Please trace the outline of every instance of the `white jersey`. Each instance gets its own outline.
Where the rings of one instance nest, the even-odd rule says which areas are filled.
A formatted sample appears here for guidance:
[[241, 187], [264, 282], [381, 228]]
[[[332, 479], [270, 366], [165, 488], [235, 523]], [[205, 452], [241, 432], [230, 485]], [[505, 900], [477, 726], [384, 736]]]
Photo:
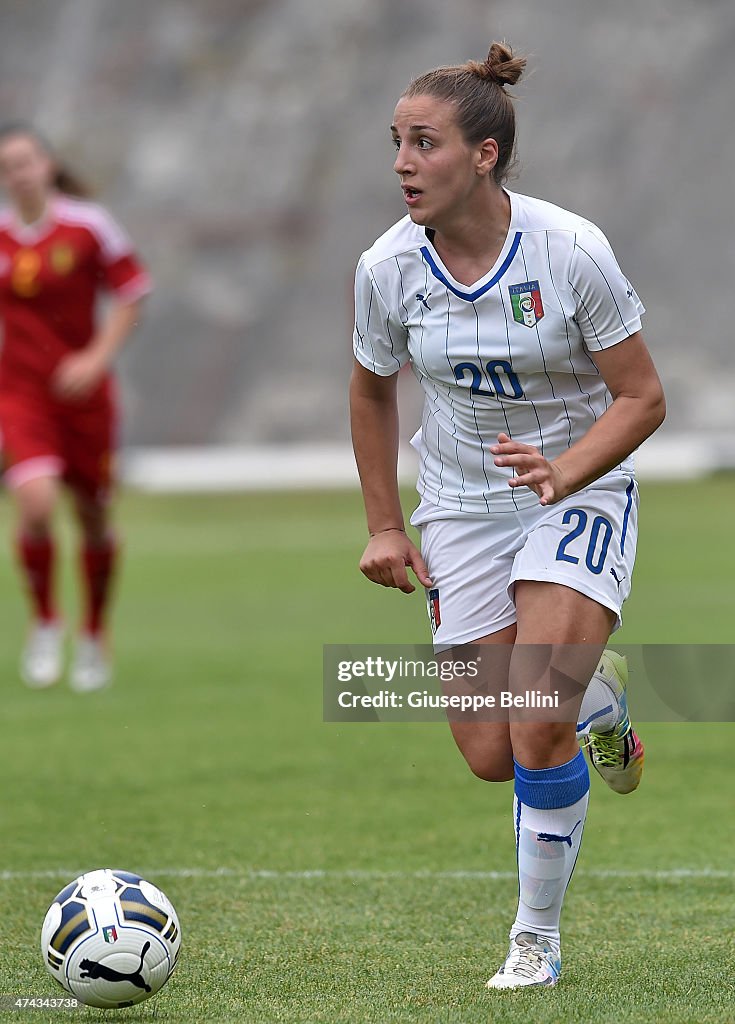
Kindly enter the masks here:
[[[501, 431], [518, 441], [535, 446], [550, 460], [578, 441], [611, 404], [611, 397], [589, 353], [613, 346], [639, 330], [644, 309], [600, 229], [584, 218], [538, 199], [510, 192], [511, 218], [507, 239], [494, 267], [471, 287], [457, 282], [447, 270], [424, 229], [406, 216], [377, 240], [360, 258], [356, 276], [355, 356], [363, 366], [383, 377], [395, 373], [409, 360], [425, 394], [421, 431], [414, 440], [420, 456], [419, 492], [426, 503], [459, 513], [507, 512], [537, 504], [538, 496], [527, 487], [509, 488], [510, 467], [496, 467], [489, 449]], [[632, 458], [619, 468], [632, 473]]]

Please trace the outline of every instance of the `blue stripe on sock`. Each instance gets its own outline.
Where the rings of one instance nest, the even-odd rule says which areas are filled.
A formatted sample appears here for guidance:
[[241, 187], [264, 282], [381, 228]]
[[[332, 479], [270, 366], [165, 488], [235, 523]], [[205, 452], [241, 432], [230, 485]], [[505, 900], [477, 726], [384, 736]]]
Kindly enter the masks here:
[[519, 801], [537, 809], [553, 809], [569, 806], [583, 797], [590, 787], [588, 766], [580, 749], [576, 756], [564, 764], [554, 767], [535, 770], [525, 768], [514, 759], [515, 793]]

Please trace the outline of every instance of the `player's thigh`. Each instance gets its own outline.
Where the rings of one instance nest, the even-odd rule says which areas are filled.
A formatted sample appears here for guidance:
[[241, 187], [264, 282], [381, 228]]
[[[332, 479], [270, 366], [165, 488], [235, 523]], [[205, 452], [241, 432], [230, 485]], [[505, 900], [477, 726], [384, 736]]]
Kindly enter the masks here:
[[[492, 675], [476, 684], [485, 692], [498, 692], [506, 688], [511, 646], [515, 637], [515, 609], [508, 592], [510, 570], [523, 537], [522, 528], [514, 514], [502, 517], [450, 518], [430, 521], [420, 526], [422, 555], [426, 561], [434, 586], [427, 591], [427, 603], [435, 650], [446, 654], [458, 662], [474, 656], [465, 649], [468, 644], [495, 645], [498, 653], [484, 661]], [[513, 777], [513, 761], [507, 721], [490, 720], [486, 710], [449, 715], [449, 723], [454, 739], [471, 769], [478, 777], [490, 781], [506, 780]]]
[[8, 387], [0, 393], [0, 435], [4, 481], [11, 493], [17, 493], [23, 486], [25, 496], [22, 503], [36, 508], [41, 501], [46, 490], [43, 486], [28, 488], [24, 485], [40, 479], [55, 478], [62, 474], [64, 466], [59, 424], [50, 403], [45, 400], [42, 393], [34, 394], [14, 391]]
[[617, 618], [614, 612], [578, 591], [557, 583], [520, 580], [514, 585], [518, 619], [517, 636], [510, 667], [508, 689], [516, 696], [539, 695], [538, 706], [521, 705], [510, 716], [510, 736], [515, 759], [525, 767], [537, 770], [571, 761], [577, 751], [576, 729], [582, 698]]
[[518, 630], [509, 679], [510, 690], [520, 693], [538, 691], [545, 696], [559, 695], [559, 711], [556, 718], [522, 711], [511, 719], [510, 729], [515, 758], [529, 768], [561, 763], [576, 752], [575, 725], [582, 696], [611, 632], [620, 625], [623, 602], [629, 594], [637, 539], [637, 491], [632, 477], [614, 472], [552, 507], [523, 512], [528, 533], [515, 559], [511, 575]]
[[5, 484], [17, 511], [20, 529], [27, 534], [43, 533], [48, 530], [59, 492], [59, 478], [63, 471], [63, 462], [58, 427], [51, 408], [41, 395], [27, 394], [7, 389], [0, 396], [0, 431]]
[[64, 479], [74, 493], [78, 513], [84, 522], [91, 517], [95, 520], [106, 517], [115, 481], [114, 472], [118, 422], [116, 411], [111, 402], [102, 402], [89, 407], [83, 406], [76, 408], [70, 403], [65, 410], [63, 433], [63, 447], [65, 467]]
[[564, 584], [526, 580], [517, 580], [514, 586], [514, 592], [517, 620], [517, 643], [531, 645], [604, 645], [615, 627], [616, 612], [587, 595]]

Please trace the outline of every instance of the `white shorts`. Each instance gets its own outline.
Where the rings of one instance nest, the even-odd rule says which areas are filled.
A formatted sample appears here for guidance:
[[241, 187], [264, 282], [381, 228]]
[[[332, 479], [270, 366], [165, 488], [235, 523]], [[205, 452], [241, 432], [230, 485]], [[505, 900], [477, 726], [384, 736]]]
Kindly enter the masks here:
[[535, 580], [559, 583], [586, 595], [616, 614], [615, 630], [621, 625], [621, 607], [629, 594], [637, 540], [638, 488], [632, 476], [618, 472], [610, 474], [552, 506], [535, 506], [514, 512], [483, 516], [448, 512], [448, 518], [432, 518], [427, 522], [421, 522], [427, 506], [420, 506], [412, 520], [421, 532], [421, 549], [434, 585], [426, 594], [436, 650], [476, 640], [515, 623], [514, 586], [515, 580]]

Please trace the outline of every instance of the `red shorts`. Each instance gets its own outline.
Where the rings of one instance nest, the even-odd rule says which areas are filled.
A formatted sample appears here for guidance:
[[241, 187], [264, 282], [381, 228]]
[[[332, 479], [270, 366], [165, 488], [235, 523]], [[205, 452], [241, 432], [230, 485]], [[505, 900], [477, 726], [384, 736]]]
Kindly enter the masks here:
[[111, 390], [91, 402], [79, 403], [62, 403], [42, 394], [4, 389], [0, 390], [0, 443], [7, 487], [18, 487], [29, 480], [43, 476], [58, 476], [74, 489], [100, 501], [108, 499], [113, 482], [113, 465], [117, 431], [116, 404]]

